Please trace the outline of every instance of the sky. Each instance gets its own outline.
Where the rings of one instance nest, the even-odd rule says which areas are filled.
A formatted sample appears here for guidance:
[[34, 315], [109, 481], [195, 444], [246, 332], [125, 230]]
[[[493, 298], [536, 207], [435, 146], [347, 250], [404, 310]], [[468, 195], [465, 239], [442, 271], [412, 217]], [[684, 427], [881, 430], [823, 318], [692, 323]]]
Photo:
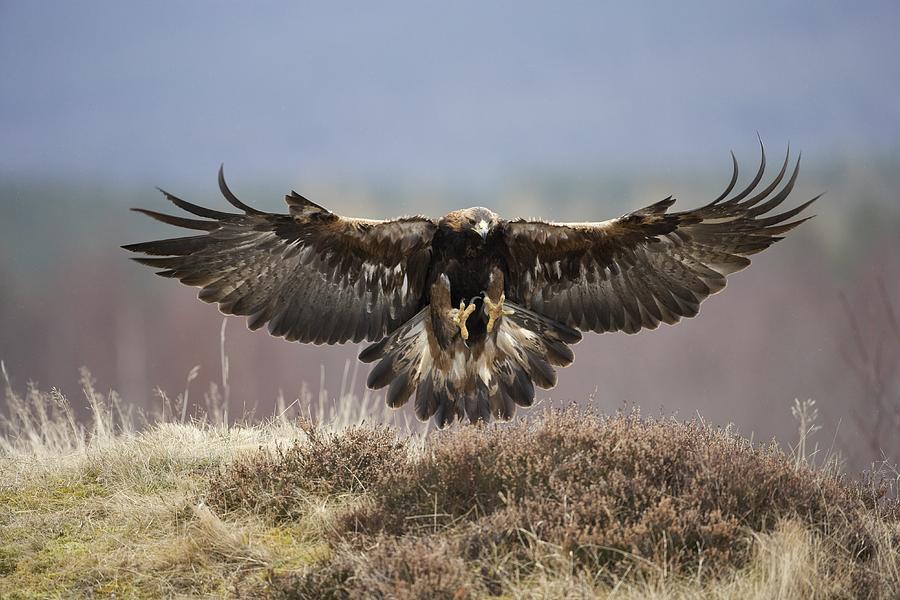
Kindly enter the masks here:
[[612, 3], [604, 2], [311, 3], [297, 2], [0, 2], [0, 176], [84, 177], [123, 182], [208, 181], [220, 161], [246, 176], [420, 182], [489, 182], [534, 172], [565, 173], [598, 169], [726, 167], [730, 148], [753, 156], [757, 132], [778, 148], [790, 141], [813, 161], [861, 155], [897, 155], [900, 147], [900, 5], [895, 2]]

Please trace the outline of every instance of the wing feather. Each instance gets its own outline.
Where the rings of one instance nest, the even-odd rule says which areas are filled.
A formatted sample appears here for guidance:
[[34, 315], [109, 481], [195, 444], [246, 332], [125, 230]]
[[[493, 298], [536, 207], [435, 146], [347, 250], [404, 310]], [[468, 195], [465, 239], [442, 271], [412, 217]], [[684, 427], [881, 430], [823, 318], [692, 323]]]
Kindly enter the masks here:
[[136, 210], [168, 224], [207, 232], [199, 235], [127, 245], [123, 248], [144, 255], [134, 260], [159, 270], [160, 275], [176, 278], [188, 285], [200, 287], [199, 297], [204, 301], [217, 303], [222, 313], [248, 316], [248, 326], [255, 330], [267, 324], [271, 334], [293, 341], [327, 343], [381, 339], [416, 313], [430, 262], [432, 237], [437, 224], [423, 216], [381, 221], [340, 217], [294, 192], [285, 197], [290, 214], [265, 213], [242, 203], [228, 187], [220, 169], [219, 188], [226, 200], [244, 213], [227, 213], [193, 204], [163, 191], [167, 199], [180, 208], [203, 219], [190, 219], [142, 209]]
[[510, 267], [510, 299], [548, 317], [584, 331], [635, 333], [643, 328], [655, 329], [661, 322], [672, 324], [697, 314], [702, 300], [724, 288], [727, 276], [750, 265], [749, 257], [767, 248], [810, 217], [793, 220], [820, 196], [790, 210], [771, 214], [789, 197], [799, 174], [799, 158], [783, 186], [790, 162], [789, 150], [777, 175], [762, 191], [756, 191], [763, 178], [766, 164], [765, 151], [760, 141], [761, 164], [749, 185], [729, 198], [736, 184], [738, 168], [732, 153], [733, 175], [725, 191], [714, 201], [698, 209], [681, 212], [668, 212], [674, 201], [671, 197], [619, 218], [597, 223], [555, 223], [520, 220], [506, 222], [503, 226]]

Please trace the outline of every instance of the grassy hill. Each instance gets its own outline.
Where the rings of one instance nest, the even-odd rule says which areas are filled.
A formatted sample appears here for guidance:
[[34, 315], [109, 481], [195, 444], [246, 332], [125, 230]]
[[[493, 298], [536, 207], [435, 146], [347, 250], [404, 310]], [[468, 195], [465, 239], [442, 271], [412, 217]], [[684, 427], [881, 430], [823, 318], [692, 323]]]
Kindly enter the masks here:
[[21, 396], [6, 388], [9, 413], [0, 442], [0, 598], [88, 597], [464, 598], [894, 598], [900, 591], [900, 509], [876, 475], [851, 483], [832, 466], [816, 466], [773, 445], [756, 445], [730, 431], [703, 422], [643, 417], [637, 413], [607, 416], [573, 409], [539, 413], [530, 420], [501, 426], [463, 427], [425, 434], [361, 422], [359, 415], [343, 414], [319, 424], [286, 414], [258, 424], [223, 426], [212, 416], [187, 422], [171, 418], [151, 419], [138, 430], [114, 394], [98, 395], [87, 376], [84, 389], [94, 417], [88, 426], [77, 423], [65, 398], [33, 389]]

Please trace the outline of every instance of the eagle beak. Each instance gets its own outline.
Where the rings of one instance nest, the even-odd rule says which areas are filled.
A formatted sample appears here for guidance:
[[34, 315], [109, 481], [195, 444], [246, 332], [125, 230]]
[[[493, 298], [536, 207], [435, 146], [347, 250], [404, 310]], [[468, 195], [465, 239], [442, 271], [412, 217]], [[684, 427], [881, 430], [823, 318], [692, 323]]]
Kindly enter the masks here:
[[477, 232], [483, 239], [487, 239], [486, 238], [490, 230], [490, 225], [483, 219], [477, 223], [472, 229]]

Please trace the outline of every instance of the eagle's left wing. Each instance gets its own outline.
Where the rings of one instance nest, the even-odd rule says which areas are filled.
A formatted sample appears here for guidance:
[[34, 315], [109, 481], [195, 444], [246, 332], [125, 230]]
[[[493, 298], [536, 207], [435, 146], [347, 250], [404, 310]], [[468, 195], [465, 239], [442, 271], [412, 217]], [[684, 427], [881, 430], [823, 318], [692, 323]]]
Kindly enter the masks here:
[[553, 223], [519, 220], [506, 223], [503, 229], [509, 256], [511, 298], [538, 313], [584, 331], [635, 333], [643, 328], [656, 328], [660, 322], [672, 324], [698, 313], [701, 301], [725, 287], [726, 276], [747, 267], [750, 255], [762, 251], [806, 219], [790, 221], [817, 198], [780, 214], [768, 214], [788, 197], [798, 174], [799, 162], [784, 187], [770, 198], [787, 173], [788, 157], [774, 182], [748, 199], [762, 178], [765, 167], [764, 150], [759, 171], [749, 187], [726, 200], [737, 179], [737, 162], [730, 185], [718, 199], [699, 209], [672, 213], [666, 212], [675, 200], [670, 198], [618, 218], [598, 223]]
[[380, 339], [417, 313], [431, 256], [431, 241], [437, 225], [425, 217], [408, 217], [383, 221], [341, 217], [293, 192], [285, 197], [290, 214], [265, 213], [243, 204], [227, 187], [220, 169], [219, 182], [222, 193], [242, 213], [227, 213], [198, 206], [164, 192], [173, 204], [204, 219], [192, 219], [140, 209], [134, 209], [169, 224], [202, 232], [198, 235], [128, 245], [123, 248], [150, 256], [135, 259], [140, 263], [159, 269], [158, 275], [175, 278], [188, 285], [200, 287], [200, 300], [217, 303], [223, 313], [248, 316], [248, 326], [253, 330], [267, 324], [270, 334], [292, 341], [330, 343]]

